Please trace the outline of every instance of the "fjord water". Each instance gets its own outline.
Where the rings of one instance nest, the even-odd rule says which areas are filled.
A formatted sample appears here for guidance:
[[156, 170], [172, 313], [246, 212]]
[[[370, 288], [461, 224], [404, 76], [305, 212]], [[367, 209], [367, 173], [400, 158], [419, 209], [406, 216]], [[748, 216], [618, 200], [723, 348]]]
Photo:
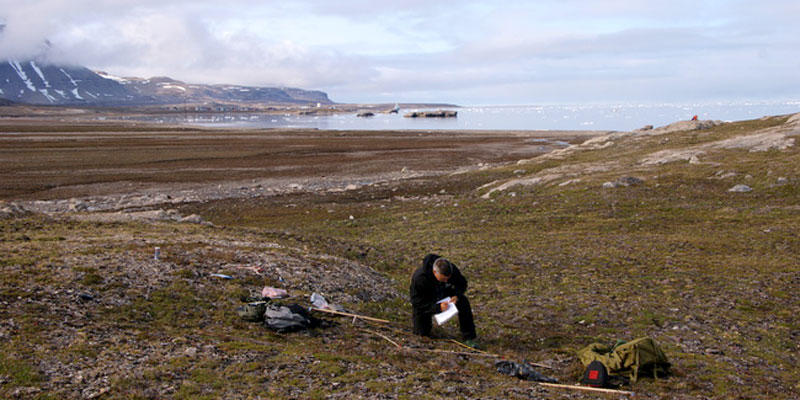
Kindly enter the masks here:
[[373, 117], [361, 118], [352, 113], [325, 115], [263, 114], [194, 114], [166, 117], [162, 116], [149, 118], [150, 122], [179, 123], [214, 127], [261, 128], [310, 128], [340, 130], [604, 130], [627, 131], [637, 129], [647, 125], [661, 126], [682, 120], [689, 120], [695, 115], [704, 120], [739, 121], [800, 112], [800, 101], [779, 102], [723, 103], [698, 104], [618, 105], [555, 105], [533, 106], [476, 106], [452, 108], [458, 112], [458, 118], [404, 118], [403, 114], [421, 109], [401, 109], [399, 114], [386, 114], [378, 113]]

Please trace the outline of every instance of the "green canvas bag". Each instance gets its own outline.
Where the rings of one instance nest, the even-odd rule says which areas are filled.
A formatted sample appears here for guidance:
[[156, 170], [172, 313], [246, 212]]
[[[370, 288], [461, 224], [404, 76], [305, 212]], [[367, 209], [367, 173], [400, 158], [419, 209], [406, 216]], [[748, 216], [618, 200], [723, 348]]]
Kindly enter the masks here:
[[259, 322], [265, 320], [265, 313], [267, 306], [267, 301], [260, 301], [258, 302], [254, 302], [248, 303], [242, 306], [237, 308], [237, 312], [240, 317], [244, 320], [254, 322]]
[[663, 376], [669, 372], [670, 365], [666, 356], [654, 340], [648, 337], [643, 337], [627, 342], [619, 342], [614, 346], [608, 346], [598, 343], [593, 343], [578, 352], [578, 356], [583, 365], [587, 366], [593, 361], [599, 361], [605, 366], [610, 376], [621, 376], [628, 375], [632, 382], [636, 382], [639, 376], [652, 374], [656, 379], [659, 374]]

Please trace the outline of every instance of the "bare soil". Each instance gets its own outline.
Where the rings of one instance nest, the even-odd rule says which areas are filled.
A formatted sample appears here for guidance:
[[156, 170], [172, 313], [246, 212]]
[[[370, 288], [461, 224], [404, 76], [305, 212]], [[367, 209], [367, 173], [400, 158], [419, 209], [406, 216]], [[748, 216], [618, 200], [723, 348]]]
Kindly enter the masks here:
[[[277, 188], [295, 183], [310, 186], [322, 182], [335, 182], [343, 185], [442, 174], [506, 163], [542, 154], [564, 146], [560, 142], [580, 142], [601, 132], [567, 132], [553, 131], [507, 132], [378, 131], [364, 132], [303, 130], [274, 130], [208, 129], [111, 122], [68, 122], [45, 119], [7, 119], [0, 119], [0, 200], [50, 200], [128, 194], [142, 191], [154, 193], [172, 193], [176, 190], [211, 188], [224, 184], [226, 190], [257, 182], [256, 186]], [[237, 197], [232, 194], [209, 194], [210, 198]]]

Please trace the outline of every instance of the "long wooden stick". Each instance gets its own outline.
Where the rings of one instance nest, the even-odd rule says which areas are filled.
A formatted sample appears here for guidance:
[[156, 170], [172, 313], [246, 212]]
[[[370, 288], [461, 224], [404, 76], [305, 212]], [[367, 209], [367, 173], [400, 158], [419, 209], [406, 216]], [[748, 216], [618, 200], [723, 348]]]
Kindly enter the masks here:
[[379, 336], [392, 344], [396, 347], [402, 349], [402, 346], [400, 345], [396, 342], [384, 335], [378, 332], [373, 331], [365, 329], [363, 331]]
[[[496, 358], [506, 358], [506, 357], [484, 351], [470, 347], [454, 339], [450, 339], [450, 341], [468, 349], [478, 352], [482, 354], [493, 356]], [[547, 365], [535, 363], [528, 362], [529, 365], [538, 367], [543, 368], [554, 370], [555, 368]]]
[[491, 354], [487, 352], [482, 350], [471, 347], [454, 339], [450, 339], [450, 341], [458, 345], [468, 349], [475, 352], [486, 354]]
[[547, 387], [559, 388], [579, 390], [598, 392], [614, 394], [629, 395], [634, 395], [634, 392], [628, 391], [617, 390], [591, 387], [572, 385], [556, 384], [540, 382], [539, 385]]
[[491, 354], [487, 354], [468, 352], [461, 352], [444, 350], [434, 349], [417, 348], [411, 347], [404, 347], [404, 349], [414, 351], [430, 352], [439, 353], [459, 355], [463, 355], [479, 357], [498, 358], [503, 358], [497, 355]]
[[311, 308], [311, 310], [321, 312], [337, 315], [352, 317], [366, 320], [376, 322], [385, 323], [389, 323], [390, 321], [382, 319], [375, 318], [337, 311], [330, 310], [318, 308]]

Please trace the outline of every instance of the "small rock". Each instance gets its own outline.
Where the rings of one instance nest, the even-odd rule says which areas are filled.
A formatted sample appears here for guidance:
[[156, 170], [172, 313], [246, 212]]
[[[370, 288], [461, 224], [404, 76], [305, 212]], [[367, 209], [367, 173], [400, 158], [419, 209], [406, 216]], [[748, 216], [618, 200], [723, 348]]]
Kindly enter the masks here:
[[784, 184], [788, 183], [788, 179], [785, 177], [780, 177], [777, 179], [777, 183], [780, 184]]
[[88, 209], [88, 205], [86, 203], [75, 198], [73, 198], [69, 200], [68, 210], [75, 212], [85, 211]]
[[728, 190], [730, 192], [740, 192], [738, 193], [750, 192], [754, 189], [746, 185], [740, 184], [738, 184]]
[[41, 392], [41, 389], [36, 387], [22, 387], [15, 389], [12, 393], [12, 397], [21, 397], [26, 395], [29, 396]]
[[617, 186], [635, 186], [640, 184], [643, 183], [643, 180], [639, 178], [627, 176], [628, 177], [622, 177], [616, 180]]
[[180, 222], [185, 223], [191, 223], [202, 224], [204, 221], [202, 217], [196, 214], [191, 214], [191, 215], [184, 217], [180, 219]]
[[611, 182], [604, 182], [602, 186], [604, 188], [615, 188], [617, 185], [615, 183]]
[[185, 349], [184, 354], [185, 355], [192, 358], [196, 357], [198, 350], [196, 347], [189, 347]]
[[350, 184], [345, 187], [345, 190], [349, 191], [351, 190], [355, 190], [359, 188], [359, 186], [354, 184]]
[[692, 164], [699, 164], [701, 163], [697, 156], [696, 155], [692, 155], [689, 160], [689, 163]]
[[513, 173], [516, 174], [522, 174], [526, 172], [525, 170], [519, 169], [518, 170], [514, 170]]

